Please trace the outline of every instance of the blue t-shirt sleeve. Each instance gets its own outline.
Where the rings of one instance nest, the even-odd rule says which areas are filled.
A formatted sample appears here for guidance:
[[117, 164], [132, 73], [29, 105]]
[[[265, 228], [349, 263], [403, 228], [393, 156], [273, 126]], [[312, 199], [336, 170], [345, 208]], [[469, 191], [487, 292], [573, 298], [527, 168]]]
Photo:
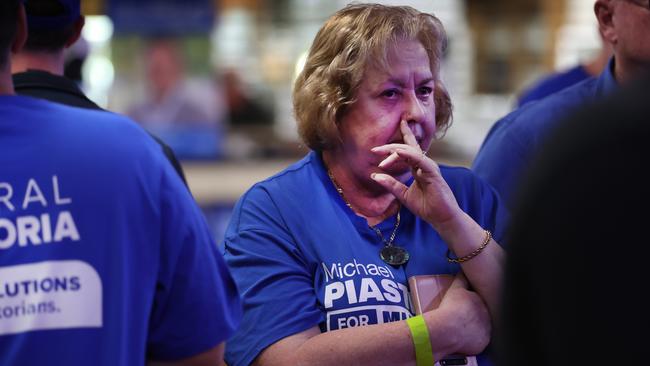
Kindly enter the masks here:
[[480, 216], [475, 219], [484, 229], [491, 231], [494, 239], [496, 241], [501, 245], [503, 245], [505, 241], [504, 239], [510, 219], [510, 214], [507, 207], [497, 191], [490, 185], [484, 181], [479, 177], [477, 177], [477, 188], [479, 191], [483, 208], [480, 212]]
[[256, 186], [243, 197], [235, 208], [225, 239], [225, 258], [241, 293], [244, 306], [244, 315], [240, 329], [228, 342], [226, 348], [226, 361], [231, 366], [249, 365], [265, 348], [279, 340], [318, 325], [323, 319], [322, 311], [317, 306], [313, 280], [314, 269], [309, 269], [300, 249], [284, 223], [282, 215], [265, 190]]
[[457, 168], [445, 168], [450, 172], [445, 174], [445, 178], [450, 186], [462, 210], [472, 217], [478, 224], [486, 230], [491, 231], [493, 237], [499, 244], [503, 245], [503, 240], [510, 218], [509, 210], [497, 191], [489, 184], [475, 174], [465, 168], [455, 167]]
[[150, 324], [150, 334], [148, 342], [148, 357], [157, 360], [173, 360], [185, 358], [204, 352], [225, 341], [235, 330], [241, 318], [241, 305], [235, 284], [211, 235], [202, 213], [179, 178], [170, 166], [165, 166], [162, 181], [160, 215], [161, 215], [161, 252], [160, 265]]

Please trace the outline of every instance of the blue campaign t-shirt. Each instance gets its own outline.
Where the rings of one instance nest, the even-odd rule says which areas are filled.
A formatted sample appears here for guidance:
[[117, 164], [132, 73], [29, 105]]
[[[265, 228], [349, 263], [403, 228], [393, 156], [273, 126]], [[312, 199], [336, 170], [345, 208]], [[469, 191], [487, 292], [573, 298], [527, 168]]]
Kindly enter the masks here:
[[78, 109], [20, 96], [0, 96], [0, 365], [64, 364], [69, 365], [143, 365], [147, 359], [172, 360], [188, 357], [209, 350], [230, 336], [240, 320], [241, 308], [235, 285], [210, 235], [206, 222], [190, 194], [153, 140], [132, 121], [111, 113]]
[[579, 108], [597, 100], [609, 94], [618, 87], [613, 74], [614, 59], [612, 59], [601, 75], [597, 78], [591, 78], [563, 90], [546, 98], [528, 103], [507, 115], [494, 124], [483, 142], [472, 165], [472, 170], [496, 189], [500, 196], [512, 209], [519, 183], [542, 143], [555, 126]]
[[[307, 157], [278, 174], [252, 187], [237, 203], [225, 236], [225, 258], [241, 292], [244, 304], [244, 317], [240, 328], [226, 346], [226, 360], [230, 366], [248, 365], [268, 346], [283, 338], [317, 326], [324, 331], [402, 320], [412, 316], [414, 311], [408, 286], [409, 276], [427, 274], [456, 274], [460, 268], [446, 260], [447, 246], [429, 224], [414, 215], [405, 206], [400, 209], [401, 220], [394, 242], [408, 250], [412, 257], [405, 266], [393, 267], [380, 260], [379, 251], [384, 245], [365, 219], [358, 216], [347, 207], [330, 180], [319, 153], [311, 152]], [[507, 214], [494, 191], [467, 169], [441, 166], [441, 170], [462, 209], [469, 214], [484, 228], [492, 231], [497, 241], [502, 237]], [[394, 217], [377, 225], [384, 237], [388, 238], [396, 224]]]

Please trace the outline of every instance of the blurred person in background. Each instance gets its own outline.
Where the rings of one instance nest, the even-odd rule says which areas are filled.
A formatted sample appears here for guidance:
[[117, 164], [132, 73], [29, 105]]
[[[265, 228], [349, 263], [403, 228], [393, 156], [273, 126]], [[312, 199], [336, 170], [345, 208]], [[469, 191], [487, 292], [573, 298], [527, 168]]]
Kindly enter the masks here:
[[216, 105], [225, 104], [226, 116], [228, 123], [228, 137], [225, 148], [229, 159], [245, 159], [256, 158], [267, 159], [272, 157], [284, 148], [275, 137], [275, 132], [273, 126], [275, 118], [272, 103], [272, 95], [264, 93], [260, 90], [255, 90], [250, 86], [246, 85], [239, 71], [233, 67], [223, 71], [220, 76], [215, 77], [215, 89], [223, 91], [223, 95], [217, 95]]
[[[338, 11], [328, 19], [315, 37], [304, 68], [294, 85], [293, 104], [302, 141], [312, 149], [307, 156], [278, 174], [253, 186], [237, 203], [225, 236], [225, 258], [242, 294], [245, 309], [242, 327], [228, 343], [226, 360], [230, 366], [254, 365], [391, 365], [430, 362], [454, 353], [480, 354], [490, 342], [491, 316], [496, 310], [504, 251], [495, 241], [500, 239], [508, 216], [494, 191], [465, 168], [441, 166], [424, 154], [436, 137], [442, 135], [451, 121], [451, 102], [438, 73], [447, 38], [439, 19], [409, 7], [355, 4]], [[449, 274], [457, 277], [438, 308], [415, 317], [407, 281], [410, 275]], [[485, 357], [478, 358], [481, 365], [490, 364]]]
[[254, 95], [245, 85], [237, 70], [233, 69], [229, 69], [224, 72], [221, 81], [222, 87], [224, 91], [227, 110], [228, 121], [232, 127], [261, 126], [265, 126], [272, 125], [274, 118], [272, 109], [265, 105], [263, 100], [260, 100], [263, 96]]
[[211, 100], [202, 95], [201, 91], [193, 89], [187, 82], [186, 67], [184, 57], [177, 39], [170, 37], [158, 37], [148, 41], [144, 54], [145, 71], [147, 87], [145, 100], [129, 107], [127, 114], [147, 129], [153, 131], [168, 129], [172, 129], [177, 126], [203, 128], [214, 128], [218, 118], [212, 113], [208, 104]]
[[530, 171], [523, 182], [520, 198], [513, 213], [507, 241], [509, 250], [505, 276], [502, 325], [497, 342], [499, 366], [538, 366], [647, 364], [647, 331], [650, 326], [650, 301], [645, 293], [648, 277], [647, 267], [640, 262], [620, 263], [629, 257], [642, 259], [650, 256], [646, 215], [629, 213], [636, 208], [642, 211], [650, 207], [650, 178], [640, 172], [647, 165], [650, 128], [648, 121], [650, 114], [650, 79], [646, 76], [613, 96], [588, 107], [567, 119], [555, 130], [541, 148]]
[[233, 332], [241, 318], [241, 305], [236, 288], [197, 205], [154, 141], [134, 122], [118, 114], [72, 107], [26, 96], [14, 95], [10, 53], [19, 52], [28, 35], [25, 11], [21, 0], [1, 0], [0, 5], [0, 174], [0, 365], [138, 365], [161, 362], [167, 365], [214, 365], [222, 362], [223, 343]]
[[[64, 76], [66, 51], [79, 42], [85, 19], [80, 10], [80, 0], [26, 0], [25, 4], [28, 26], [28, 37], [24, 48], [18, 53], [14, 55], [12, 62], [13, 82], [16, 93], [77, 107], [100, 110], [99, 106], [88, 98], [79, 87], [79, 82], [68, 78]], [[158, 138], [152, 135], [180, 177], [185, 181], [184, 172], [172, 149]]]
[[494, 186], [506, 203], [511, 206], [519, 181], [530, 163], [531, 158], [549, 132], [553, 130], [571, 112], [587, 103], [598, 100], [617, 90], [619, 86], [637, 78], [639, 74], [650, 69], [650, 25], [650, 2], [646, 0], [597, 0], [594, 6], [595, 15], [599, 24], [599, 29], [606, 42], [612, 46], [614, 56], [598, 78], [589, 79], [536, 102], [531, 102], [512, 112], [494, 124], [484, 141], [473, 163], [473, 170], [481, 177]]
[[599, 31], [600, 37], [600, 48], [594, 56], [584, 62], [577, 65], [567, 70], [552, 73], [545, 76], [523, 91], [521, 93], [517, 99], [517, 108], [525, 104], [532, 101], [542, 99], [547, 96], [555, 93], [584, 80], [600, 75], [607, 65], [612, 55], [612, 49]]
[[83, 69], [90, 52], [90, 46], [87, 40], [83, 37], [79, 37], [77, 41], [65, 51], [64, 67], [64, 71], [63, 75], [67, 78], [73, 81], [80, 86], [83, 84]]

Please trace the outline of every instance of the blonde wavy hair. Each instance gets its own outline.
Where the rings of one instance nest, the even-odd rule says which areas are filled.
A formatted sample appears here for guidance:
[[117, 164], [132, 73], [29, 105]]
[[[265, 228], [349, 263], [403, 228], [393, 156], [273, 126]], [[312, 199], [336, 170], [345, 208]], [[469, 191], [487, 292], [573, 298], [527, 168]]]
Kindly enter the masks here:
[[421, 43], [428, 55], [431, 69], [435, 81], [434, 100], [436, 108], [437, 137], [442, 136], [451, 123], [452, 107], [449, 95], [439, 77], [441, 59], [447, 43], [446, 33], [439, 19], [432, 15], [420, 12], [409, 6], [387, 6], [376, 4], [352, 4], [340, 10], [327, 20], [317, 34], [310, 49], [305, 65], [294, 84], [293, 97], [293, 111], [298, 124], [298, 131], [304, 143], [313, 150], [320, 151], [332, 149], [340, 140], [337, 124], [345, 113], [348, 106], [354, 103], [356, 94], [366, 69], [370, 65], [386, 70], [390, 67], [388, 59], [391, 49], [406, 40], [416, 40]]

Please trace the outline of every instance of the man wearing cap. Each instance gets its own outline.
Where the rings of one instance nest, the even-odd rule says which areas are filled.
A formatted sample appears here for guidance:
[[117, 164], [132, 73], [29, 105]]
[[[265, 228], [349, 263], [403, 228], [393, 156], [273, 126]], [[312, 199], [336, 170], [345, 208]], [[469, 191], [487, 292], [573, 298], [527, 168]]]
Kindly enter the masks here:
[[27, 36], [25, 13], [20, 0], [1, 0], [0, 8], [0, 365], [142, 365], [151, 361], [174, 365], [214, 365], [222, 362], [223, 343], [234, 331], [241, 317], [241, 305], [234, 283], [212, 238], [202, 214], [189, 193], [154, 141], [137, 124], [125, 117], [110, 113], [72, 107], [14, 94], [11, 73], [11, 53], [19, 52]]
[[[15, 92], [21, 95], [26, 95], [72, 106], [91, 109], [101, 109], [98, 105], [86, 97], [75, 82], [63, 76], [65, 60], [64, 51], [75, 43], [79, 39], [86, 20], [80, 13], [80, 0], [24, 0], [27, 17], [28, 27], [28, 36], [25, 46], [22, 51], [13, 57], [12, 65], [13, 79]], [[156, 136], [151, 135], [161, 147], [165, 155], [184, 182], [185, 180], [184, 172], [172, 149]]]
[[650, 69], [650, 0], [596, 0], [594, 7], [595, 14], [599, 24], [599, 29], [605, 41], [612, 46], [614, 55], [605, 69], [598, 78], [589, 79], [539, 101], [529, 103], [516, 110], [494, 124], [483, 143], [473, 164], [473, 170], [480, 176], [493, 185], [510, 206], [514, 206], [518, 184], [546, 136], [566, 117], [579, 107], [601, 99], [618, 88], [618, 84], [624, 84]]

